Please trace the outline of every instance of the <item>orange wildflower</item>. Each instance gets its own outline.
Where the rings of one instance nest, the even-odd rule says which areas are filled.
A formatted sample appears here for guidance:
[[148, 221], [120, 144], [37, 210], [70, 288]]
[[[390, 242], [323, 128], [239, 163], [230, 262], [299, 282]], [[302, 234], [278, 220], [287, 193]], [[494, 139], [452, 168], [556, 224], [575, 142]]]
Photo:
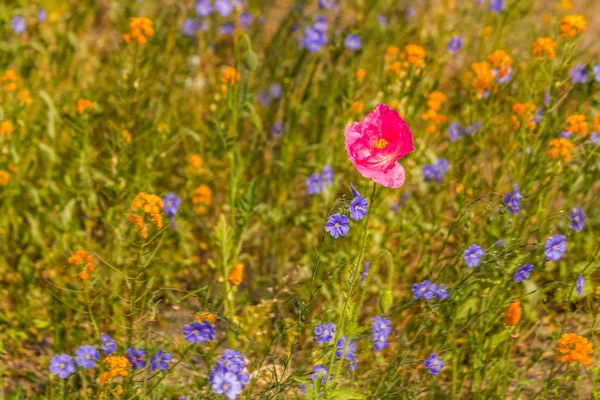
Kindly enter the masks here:
[[[164, 206], [162, 199], [154, 194], [149, 194], [142, 192], [136, 196], [131, 205], [133, 211], [141, 210], [143, 212], [144, 216], [149, 215], [154, 224], [159, 228], [162, 228], [163, 224], [161, 212]], [[148, 230], [143, 217], [139, 215], [129, 215], [129, 223], [137, 225], [141, 232], [140, 233], [143, 238], [146, 238], [148, 234]]]
[[202, 171], [203, 161], [203, 160], [200, 156], [196, 155], [192, 155], [188, 157], [188, 168], [189, 172], [193, 172], [198, 173]]
[[532, 43], [533, 49], [533, 54], [536, 56], [541, 56], [544, 52], [549, 60], [555, 59], [555, 51], [557, 47], [557, 43], [548, 37], [540, 37]]
[[206, 185], [202, 184], [194, 191], [192, 200], [193, 204], [197, 205], [196, 211], [201, 214], [204, 214], [206, 211], [206, 207], [210, 206], [212, 198], [212, 192], [210, 188]]
[[24, 89], [20, 91], [19, 92], [17, 96], [21, 104], [29, 105], [32, 104], [32, 99], [31, 99], [29, 90], [25, 89]]
[[473, 81], [473, 87], [481, 97], [485, 91], [490, 89], [494, 81], [494, 77], [492, 69], [490, 64], [486, 60], [478, 63], [473, 63], [471, 66], [475, 74]]
[[514, 300], [509, 306], [505, 318], [505, 324], [510, 327], [516, 326], [520, 320], [522, 312], [522, 309], [519, 300]]
[[593, 131], [596, 132], [600, 132], [600, 114], [599, 114], [595, 116], [593, 120]]
[[0, 171], [0, 185], [7, 185], [10, 177], [10, 175], [8, 172], [1, 170]]
[[549, 152], [551, 158], [554, 159], [560, 156], [564, 162], [569, 162], [571, 158], [572, 151], [574, 147], [572, 142], [565, 138], [560, 138], [558, 139], [554, 139], [549, 142], [550, 151]]
[[244, 264], [242, 263], [238, 263], [234, 265], [234, 268], [227, 278], [230, 284], [237, 286], [242, 282], [244, 268]]
[[571, 38], [583, 32], [587, 29], [587, 22], [585, 18], [580, 14], [570, 14], [563, 17], [560, 27], [560, 36], [564, 38]]
[[83, 250], [77, 250], [73, 256], [69, 257], [68, 263], [72, 265], [78, 265], [84, 268], [79, 272], [79, 278], [86, 281], [89, 277], [89, 273], [93, 272], [94, 268], [92, 256]]
[[204, 311], [195, 317], [195, 318], [197, 322], [201, 322], [205, 320], [211, 322], [209, 323], [214, 324], [216, 323], [216, 319], [214, 315], [211, 313], [207, 311]]
[[360, 81], [362, 81], [366, 74], [366, 72], [362, 69], [358, 69], [356, 72], [356, 79]]
[[102, 361], [110, 366], [110, 370], [100, 374], [100, 382], [105, 383], [117, 377], [125, 377], [129, 375], [127, 368], [130, 364], [126, 357], [120, 356], [108, 356]]
[[10, 70], [6, 70], [4, 74], [0, 77], [0, 81], [3, 85], [3, 89], [6, 91], [13, 91], [17, 89], [17, 82], [20, 81], [20, 78], [16, 71], [9, 69]]
[[8, 136], [14, 132], [14, 127], [11, 121], [4, 121], [0, 123], [0, 136]]
[[516, 115], [511, 116], [512, 125], [515, 130], [519, 128], [523, 119], [526, 118], [527, 126], [530, 130], [534, 130], [537, 125], [532, 119], [534, 118], [534, 114], [536, 109], [536, 105], [528, 102], [523, 103], [517, 103], [513, 105], [512, 110]]
[[425, 65], [424, 59], [427, 53], [424, 48], [418, 45], [410, 44], [405, 46], [405, 52], [401, 57], [409, 62], [408, 63], [415, 65], [417, 67], [421, 67]]
[[558, 341], [556, 349], [557, 355], [556, 361], [565, 363], [570, 362], [578, 362], [586, 366], [590, 366], [592, 363], [588, 356], [592, 351], [593, 343], [590, 342], [585, 338], [574, 333], [564, 333]]
[[129, 29], [129, 33], [123, 34], [122, 37], [126, 43], [130, 43], [132, 40], [137, 42], [138, 44], [143, 45], [147, 43], [147, 38], [154, 36], [155, 32], [153, 27], [153, 23], [151, 19], [144, 17], [135, 17], [130, 20]]
[[443, 103], [447, 101], [447, 98], [442, 92], [436, 91], [433, 92], [426, 95], [427, 100], [428, 98], [427, 104], [429, 108], [435, 111], [439, 111], [441, 108]]
[[503, 50], [498, 50], [488, 56], [488, 60], [494, 67], [498, 68], [498, 77], [501, 78], [505, 76], [509, 71], [512, 64], [512, 58]]
[[93, 108], [93, 104], [90, 100], [81, 98], [77, 100], [77, 110], [78, 114], [83, 115], [86, 110], [90, 110]]
[[356, 101], [352, 103], [350, 107], [350, 112], [353, 113], [358, 114], [362, 113], [364, 108], [364, 104], [360, 101]]
[[231, 85], [233, 85], [241, 79], [241, 75], [239, 73], [235, 68], [230, 66], [226, 66], [223, 71], [221, 76], [221, 80], [223, 83], [227, 83]]
[[125, 130], [123, 130], [122, 132], [121, 130], [121, 135], [123, 139], [124, 139], [127, 144], [130, 144], [132, 139], [132, 137], [129, 131]]
[[588, 123], [585, 115], [579, 114], [573, 114], [566, 118], [566, 124], [564, 130], [573, 133], [579, 133], [583, 137], [588, 136]]

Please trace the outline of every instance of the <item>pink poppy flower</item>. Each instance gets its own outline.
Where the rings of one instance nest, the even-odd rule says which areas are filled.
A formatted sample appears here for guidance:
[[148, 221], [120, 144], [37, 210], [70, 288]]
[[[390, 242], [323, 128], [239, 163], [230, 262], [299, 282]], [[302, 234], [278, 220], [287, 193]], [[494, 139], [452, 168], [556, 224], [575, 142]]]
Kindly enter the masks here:
[[388, 105], [378, 104], [374, 111], [367, 115], [363, 122], [355, 122], [346, 127], [344, 131], [345, 137], [345, 146], [349, 159], [357, 169], [361, 175], [381, 185], [392, 188], [399, 188], [405, 183], [405, 169], [396, 161], [414, 150], [413, 137], [405, 120], [401, 118], [396, 110], [390, 109]]

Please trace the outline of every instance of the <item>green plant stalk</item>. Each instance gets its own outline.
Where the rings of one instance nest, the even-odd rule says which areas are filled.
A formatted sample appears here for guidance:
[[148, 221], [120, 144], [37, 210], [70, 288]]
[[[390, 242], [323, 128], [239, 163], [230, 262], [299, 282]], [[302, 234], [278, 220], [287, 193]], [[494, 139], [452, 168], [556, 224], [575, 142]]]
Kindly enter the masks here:
[[[343, 329], [345, 323], [349, 305], [356, 282], [357, 272], [363, 256], [366, 245], [366, 240], [369, 228], [369, 220], [373, 210], [373, 202], [376, 192], [377, 184], [373, 182], [373, 188], [369, 200], [369, 210], [365, 218], [364, 228], [361, 242], [361, 246], [355, 263], [352, 270], [351, 275], [350, 285], [348, 290], [348, 294], [345, 300], [343, 310], [338, 325], [334, 341], [334, 345], [330, 359], [328, 371], [332, 371], [335, 358], [335, 347], [340, 337], [340, 333]], [[336, 381], [340, 374], [343, 362], [351, 337], [348, 337], [344, 347], [342, 357], [338, 365], [337, 371], [333, 379]]]

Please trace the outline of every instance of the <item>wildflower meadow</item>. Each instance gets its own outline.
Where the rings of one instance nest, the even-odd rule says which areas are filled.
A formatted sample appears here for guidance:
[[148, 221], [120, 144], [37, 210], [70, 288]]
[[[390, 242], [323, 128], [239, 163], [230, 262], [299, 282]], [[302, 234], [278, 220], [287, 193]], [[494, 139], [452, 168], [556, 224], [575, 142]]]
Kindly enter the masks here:
[[13, 0], [0, 3], [0, 399], [476, 399], [600, 399], [600, 237], [600, 180], [600, 3], [595, 0]]

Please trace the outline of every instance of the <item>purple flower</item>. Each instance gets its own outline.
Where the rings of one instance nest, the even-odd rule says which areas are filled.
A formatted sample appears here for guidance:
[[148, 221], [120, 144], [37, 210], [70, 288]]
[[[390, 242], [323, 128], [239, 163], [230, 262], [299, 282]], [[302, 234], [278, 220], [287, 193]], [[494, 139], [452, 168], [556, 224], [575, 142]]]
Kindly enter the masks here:
[[220, 35], [232, 35], [235, 30], [235, 26], [233, 22], [227, 22], [220, 26], [217, 30], [217, 34]]
[[544, 114], [543, 110], [540, 108], [538, 109], [537, 109], [534, 115], [530, 120], [533, 123], [538, 123], [542, 122]]
[[307, 178], [305, 182], [307, 187], [307, 191], [309, 195], [313, 195], [322, 193], [323, 187], [323, 183], [321, 177], [319, 173], [316, 172]]
[[239, 20], [240, 24], [244, 29], [248, 29], [252, 24], [254, 19], [253, 14], [247, 11], [243, 11], [239, 16]]
[[594, 75], [594, 80], [598, 83], [600, 83], [600, 64], [596, 65], [592, 68]]
[[341, 236], [345, 236], [349, 231], [349, 219], [344, 215], [337, 213], [330, 216], [327, 221], [325, 225], [325, 229], [332, 237], [336, 239]]
[[569, 139], [571, 137], [572, 133], [572, 132], [567, 131], [563, 131], [559, 136], [561, 137], [559, 138], [564, 138]]
[[312, 27], [324, 33], [328, 30], [328, 24], [327, 19], [326, 17], [321, 15], [316, 17], [315, 22]]
[[575, 67], [569, 71], [569, 75], [571, 76], [573, 85], [587, 82], [588, 77], [586, 68], [583, 64], [579, 63], [577, 63]]
[[102, 343], [101, 348], [103, 351], [105, 355], [109, 355], [115, 352], [117, 348], [116, 344], [110, 336], [106, 334], [102, 334], [100, 338]]
[[562, 235], [558, 234], [548, 238], [545, 244], [545, 256], [548, 261], [557, 261], [561, 259], [563, 255], [566, 251], [566, 238]]
[[[437, 298], [441, 300], [445, 299], [449, 297], [449, 293], [447, 289], [445, 289], [445, 285], [443, 284], [441, 284], [435, 288], [434, 293]], [[434, 285], [433, 285], [434, 287], [436, 286]]]
[[334, 173], [333, 169], [330, 165], [326, 164], [323, 168], [321, 175], [322, 179], [324, 180], [327, 185], [332, 185], [334, 177]]
[[384, 15], [380, 14], [377, 16], [377, 20], [381, 27], [385, 29], [388, 25], [387, 19]]
[[576, 207], [571, 210], [570, 215], [570, 227], [577, 232], [581, 232], [583, 229], [585, 225], [586, 220], [586, 216], [584, 212], [581, 207]]
[[443, 177], [448, 170], [449, 166], [448, 160], [444, 159], [438, 159], [435, 164], [431, 165], [426, 165], [422, 168], [422, 172], [424, 176], [426, 182], [434, 179], [441, 183]]
[[261, 106], [266, 106], [270, 104], [272, 100], [271, 96], [267, 93], [263, 91], [260, 91], [257, 96], [258, 101]]
[[336, 6], [336, 1], [334, 0], [318, 0], [318, 4], [321, 9], [330, 10], [330, 9], [334, 9]]
[[512, 67], [509, 67], [508, 70], [504, 76], [498, 78], [499, 72], [496, 68], [492, 70], [494, 76], [497, 77], [497, 81], [499, 84], [503, 84], [508, 82], [512, 79], [512, 75], [513, 71]]
[[550, 91], [546, 91], [544, 95], [544, 102], [545, 106], [549, 106], [551, 99], [550, 95]]
[[453, 142], [461, 138], [464, 134], [464, 127], [456, 122], [452, 122], [449, 126], [447, 132], [451, 142]]
[[313, 27], [308, 27], [305, 31], [303, 36], [301, 42], [304, 47], [311, 52], [315, 52], [319, 50], [323, 46], [327, 43], [327, 37], [325, 33]]
[[232, 13], [233, 9], [233, 7], [229, 0], [216, 0], [215, 3], [215, 11], [220, 15], [223, 17], [227, 17], [228, 16]]
[[141, 369], [146, 366], [146, 357], [144, 349], [137, 349], [133, 347], [129, 347], [126, 358], [127, 358], [131, 365], [133, 370]]
[[471, 268], [478, 266], [482, 257], [483, 257], [484, 253], [483, 249], [479, 245], [473, 244], [464, 251], [463, 257], [468, 267]]
[[518, 184], [516, 182], [513, 186], [513, 192], [506, 193], [505, 198], [504, 196], [503, 202], [508, 211], [512, 214], [519, 214], [520, 210], [520, 201], [523, 197], [518, 188]]
[[91, 345], [84, 345], [75, 350], [75, 358], [77, 365], [86, 369], [90, 369], [95, 367], [95, 361], [99, 361], [100, 357], [100, 354], [97, 348]]
[[482, 123], [480, 122], [474, 122], [470, 124], [465, 131], [466, 136], [467, 135], [471, 135], [474, 134], [479, 133], [482, 127]]
[[164, 203], [163, 209], [165, 213], [169, 218], [171, 222], [171, 227], [175, 229], [175, 225], [174, 218], [177, 213], [181, 203], [181, 199], [173, 193], [167, 193], [163, 199], [163, 205]]
[[583, 296], [583, 290], [585, 282], [584, 278], [582, 274], [580, 274], [576, 282], [576, 290], [578, 294], [580, 297]]
[[592, 134], [590, 136], [590, 141], [594, 144], [598, 144], [599, 142], [599, 138], [600, 134], [597, 132], [592, 132]]
[[351, 189], [355, 197], [350, 203], [349, 208], [350, 213], [350, 217], [356, 221], [363, 219], [367, 213], [368, 204], [368, 200], [362, 196], [360, 194], [354, 187], [350, 182]]
[[274, 123], [273, 128], [272, 126], [271, 134], [273, 138], [277, 139], [282, 137], [284, 132], [284, 126], [282, 121], [277, 121], [279, 122]]
[[25, 19], [21, 16], [16, 16], [12, 18], [11, 24], [12, 28], [15, 33], [19, 34], [23, 33], [26, 29], [26, 24]]
[[57, 354], [52, 357], [49, 368], [50, 372], [62, 379], [66, 379], [75, 372], [75, 363], [70, 355], [66, 354]]
[[368, 271], [370, 266], [370, 262], [366, 260], [365, 264], [361, 277], [361, 282], [360, 280], [359, 286], [362, 287], [366, 278], [368, 275]]
[[277, 99], [281, 97], [282, 95], [282, 90], [281, 85], [277, 83], [273, 83], [269, 88], [269, 94], [272, 98]]
[[[322, 387], [326, 385], [328, 380], [330, 381], [332, 377], [330, 375], [328, 378], [328, 370], [325, 366], [317, 365], [312, 369], [313, 373], [311, 377], [312, 382], [315, 382], [320, 376], [321, 378], [320, 386]], [[306, 388], [304, 384], [300, 384], [300, 393], [306, 393]], [[314, 386], [311, 382], [311, 388], [314, 388]], [[323, 393], [320, 391], [319, 396]]]
[[448, 43], [447, 50], [453, 55], [454, 55], [462, 48], [463, 40], [463, 36], [461, 35], [456, 35], [458, 36], [453, 36], [450, 40], [449, 45]]
[[220, 370], [216, 370], [212, 375], [211, 387], [215, 393], [220, 395], [224, 395], [230, 400], [234, 400], [243, 391], [242, 385], [238, 378], [234, 373]]
[[184, 326], [182, 332], [185, 338], [190, 344], [199, 343], [216, 339], [215, 338], [215, 330], [213, 326], [207, 321], [200, 322], [196, 322]]
[[168, 370], [168, 361], [172, 359], [172, 355], [163, 351], [164, 350], [159, 350], [155, 355], [151, 357], [150, 362], [150, 368], [149, 366], [150, 371], [154, 371], [158, 369], [164, 371]]
[[376, 351], [380, 351], [388, 346], [388, 338], [391, 332], [391, 322], [387, 318], [383, 318], [379, 316], [375, 316], [371, 324], [371, 330], [372, 334], [371, 337], [373, 344], [373, 349]]
[[211, 0], [198, 0], [196, 3], [195, 8], [196, 14], [201, 17], [205, 17], [211, 14], [212, 8], [210, 1]]
[[355, 34], [350, 34], [348, 35], [347, 35], [344, 42], [345, 46], [345, 48], [351, 51], [355, 51], [361, 48], [361, 40], [359, 36]]
[[444, 363], [442, 359], [438, 357], [435, 353], [432, 353], [429, 357], [424, 363], [424, 367], [428, 370], [429, 373], [433, 375], [437, 375], [444, 367]]
[[196, 20], [191, 18], [186, 18], [183, 22], [181, 30], [183, 35], [186, 36], [194, 36], [198, 28], [198, 25]]
[[413, 297], [417, 300], [421, 298], [428, 300], [432, 299], [435, 295], [436, 286], [429, 281], [425, 280], [420, 284], [416, 283], [412, 285]]
[[531, 264], [526, 264], [522, 266], [521, 266], [516, 272], [513, 278], [514, 283], [515, 282], [520, 282], [529, 278], [533, 270], [534, 266]]
[[[348, 345], [346, 350], [345, 359], [349, 361], [352, 361], [356, 359], [356, 343], [352, 341]], [[335, 357], [341, 358], [344, 352], [344, 348], [346, 345], [347, 337], [345, 336], [338, 340], [336, 346]]]
[[245, 357], [240, 351], [236, 350], [226, 349], [223, 355], [218, 359], [217, 363], [217, 367], [224, 368], [228, 371], [236, 374], [240, 374], [245, 368], [246, 362]]
[[317, 326], [314, 328], [315, 340], [318, 344], [325, 344], [331, 342], [335, 333], [335, 328], [334, 323], [326, 323]]
[[491, 0], [490, 3], [490, 11], [495, 12], [493, 13], [498, 13], [502, 12], [505, 8], [505, 5], [504, 0]]
[[43, 7], [39, 7], [38, 12], [38, 19], [40, 23], [42, 23], [46, 21], [48, 16], [48, 14], [47, 10]]

